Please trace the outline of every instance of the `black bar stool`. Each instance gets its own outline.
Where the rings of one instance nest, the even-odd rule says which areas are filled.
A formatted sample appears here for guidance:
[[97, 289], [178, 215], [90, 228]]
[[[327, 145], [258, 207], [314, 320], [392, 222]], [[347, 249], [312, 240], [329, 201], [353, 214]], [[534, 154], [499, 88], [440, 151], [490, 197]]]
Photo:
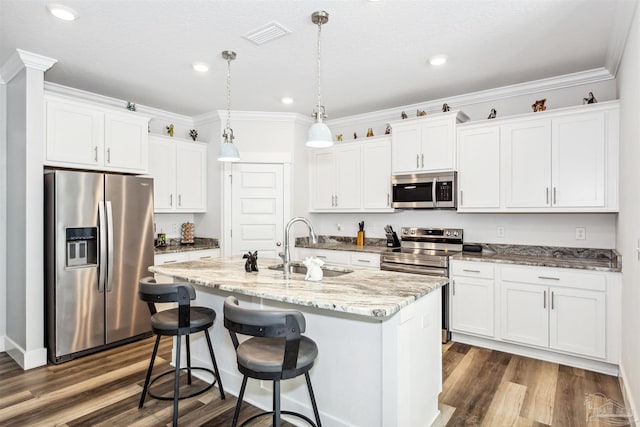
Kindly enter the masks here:
[[[244, 375], [231, 427], [236, 427], [248, 378], [273, 381], [273, 410], [256, 415], [243, 422], [241, 427], [259, 417], [273, 414], [273, 426], [281, 427], [281, 414], [296, 416], [304, 420], [312, 426], [321, 427], [321, 422], [310, 379], [309, 372], [313, 365], [318, 353], [317, 344], [302, 334], [305, 330], [306, 324], [303, 314], [296, 310], [258, 310], [239, 307], [237, 298], [230, 296], [224, 302], [224, 325], [229, 331], [237, 356], [238, 369]], [[293, 378], [305, 374], [316, 423], [301, 413], [282, 411], [280, 407], [280, 380]], [[247, 335], [254, 337], [240, 343], [236, 334]]]
[[[216, 361], [208, 329], [212, 326], [216, 317], [216, 312], [212, 309], [204, 307], [191, 306], [190, 301], [196, 298], [195, 290], [191, 284], [185, 283], [157, 284], [153, 277], [145, 277], [139, 283], [139, 297], [148, 304], [151, 315], [151, 324], [153, 333], [157, 335], [143, 390], [139, 404], [139, 408], [143, 407], [147, 391], [151, 397], [162, 400], [173, 400], [173, 426], [177, 426], [179, 400], [190, 398], [205, 392], [218, 383], [221, 399], [225, 399], [225, 396]], [[151, 380], [151, 376], [161, 336], [176, 336], [175, 363], [175, 368], [162, 373]], [[191, 367], [190, 346], [190, 335], [201, 331], [205, 333], [213, 368]], [[187, 370], [187, 384], [191, 385], [192, 381], [191, 370], [197, 370], [209, 372], [214, 376], [214, 381], [203, 388], [183, 396], [179, 396], [180, 374], [182, 370]], [[155, 381], [169, 374], [174, 374], [174, 390], [172, 396], [160, 396], [153, 393], [151, 387]], [[186, 346], [187, 368], [180, 368], [181, 345], [182, 336], [185, 336]], [[161, 311], [156, 310], [155, 303], [170, 303], [177, 302], [179, 307]]]

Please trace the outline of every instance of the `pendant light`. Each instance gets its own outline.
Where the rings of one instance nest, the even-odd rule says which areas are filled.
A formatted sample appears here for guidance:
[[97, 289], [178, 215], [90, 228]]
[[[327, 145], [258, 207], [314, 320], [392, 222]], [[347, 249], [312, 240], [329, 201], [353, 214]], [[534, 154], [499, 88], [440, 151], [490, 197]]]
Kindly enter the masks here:
[[317, 11], [312, 14], [311, 18], [312, 22], [318, 26], [317, 53], [318, 103], [314, 109], [313, 116], [316, 122], [309, 128], [306, 145], [313, 148], [321, 148], [333, 146], [333, 141], [331, 132], [327, 125], [322, 121], [327, 117], [325, 113], [325, 108], [321, 100], [321, 31], [322, 25], [327, 23], [330, 15], [324, 11]]
[[220, 152], [218, 157], [218, 161], [225, 162], [236, 162], [240, 160], [240, 156], [237, 147], [233, 144], [234, 136], [233, 131], [230, 126], [231, 106], [231, 69], [230, 67], [231, 61], [236, 59], [236, 52], [226, 50], [222, 52], [222, 57], [228, 62], [227, 73], [227, 118], [226, 127], [224, 130], [222, 135], [224, 140], [220, 148]]

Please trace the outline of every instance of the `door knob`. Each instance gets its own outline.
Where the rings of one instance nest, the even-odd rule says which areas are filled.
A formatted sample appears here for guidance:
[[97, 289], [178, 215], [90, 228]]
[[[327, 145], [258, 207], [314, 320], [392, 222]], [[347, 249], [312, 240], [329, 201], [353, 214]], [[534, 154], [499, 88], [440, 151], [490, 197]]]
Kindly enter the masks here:
[[276, 242], [276, 246], [280, 247], [281, 246], [281, 242]]

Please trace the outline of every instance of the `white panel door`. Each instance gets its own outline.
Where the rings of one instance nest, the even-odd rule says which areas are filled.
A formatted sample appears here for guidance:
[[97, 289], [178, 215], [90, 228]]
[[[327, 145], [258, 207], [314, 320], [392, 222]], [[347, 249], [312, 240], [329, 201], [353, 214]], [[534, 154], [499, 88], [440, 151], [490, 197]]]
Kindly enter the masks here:
[[534, 120], [502, 127], [505, 151], [505, 207], [545, 207], [550, 206], [551, 196], [551, 120]]
[[605, 293], [592, 291], [561, 288], [551, 288], [550, 317], [550, 329], [549, 340], [551, 348], [582, 355], [602, 358], [606, 357], [606, 313]]
[[391, 164], [390, 160], [391, 152], [391, 145], [390, 140], [383, 140], [375, 142], [369, 143], [364, 143], [362, 147], [362, 165], [363, 173], [362, 177], [363, 199], [363, 203], [362, 207], [365, 209], [382, 209], [391, 207]]
[[589, 114], [584, 113], [552, 120], [552, 170], [553, 192], [553, 205], [560, 207], [603, 207], [605, 203], [605, 149], [606, 139], [603, 111]]
[[521, 283], [514, 283], [502, 281], [501, 286], [501, 338], [510, 341], [543, 347], [548, 347], [548, 312], [549, 296], [547, 287]]
[[232, 165], [232, 215], [232, 255], [241, 255], [249, 251], [258, 251], [259, 258], [278, 258], [278, 253], [282, 251], [284, 212], [283, 164], [263, 164], [237, 163]]
[[392, 173], [396, 174], [416, 171], [420, 168], [419, 157], [421, 138], [421, 132], [418, 123], [411, 126], [394, 128], [392, 132]]
[[193, 212], [202, 212], [206, 211], [206, 166], [207, 146], [204, 144], [192, 143], [177, 143], [176, 150], [176, 185], [177, 201], [174, 201], [177, 210]]
[[421, 169], [430, 171], [449, 170], [454, 170], [454, 155], [455, 127], [452, 123], [452, 118], [437, 120], [430, 121], [428, 124], [423, 124], [421, 128]]
[[500, 131], [498, 126], [469, 129], [460, 129], [458, 133], [458, 166], [459, 208], [498, 208], [500, 204]]
[[154, 179], [154, 212], [166, 212], [174, 210], [177, 199], [175, 194], [176, 158], [176, 144], [168, 141], [151, 138], [149, 141], [149, 159], [148, 172]]
[[362, 178], [361, 171], [361, 144], [351, 144], [347, 146], [336, 146], [335, 151], [335, 173], [336, 177], [335, 198], [335, 207], [338, 209], [359, 209], [361, 206], [361, 182]]
[[113, 168], [119, 170], [125, 169], [142, 173], [147, 172], [148, 160], [148, 121], [135, 116], [131, 116], [111, 113], [105, 113], [105, 141], [104, 152], [105, 166], [110, 169]]

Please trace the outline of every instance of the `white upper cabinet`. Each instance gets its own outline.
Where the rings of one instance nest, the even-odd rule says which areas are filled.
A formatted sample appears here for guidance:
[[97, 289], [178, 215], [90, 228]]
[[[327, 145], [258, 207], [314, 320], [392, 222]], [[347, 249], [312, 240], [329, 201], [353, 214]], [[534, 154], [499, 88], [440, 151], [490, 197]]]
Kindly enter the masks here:
[[351, 212], [374, 211], [378, 212], [393, 211], [390, 207], [390, 137], [378, 138], [346, 143], [339, 143], [330, 148], [309, 150], [309, 209], [313, 212], [325, 212], [330, 211]]
[[392, 174], [423, 172], [453, 171], [456, 167], [456, 124], [468, 120], [467, 116], [459, 110], [445, 113], [441, 113], [430, 116], [419, 117], [397, 121], [390, 123], [392, 130]]
[[133, 112], [122, 111], [47, 94], [45, 98], [46, 110], [46, 130], [44, 164], [50, 166], [134, 173], [146, 173], [148, 165], [148, 124], [149, 118]]
[[149, 173], [154, 179], [154, 211], [163, 213], [170, 212], [206, 212], [206, 167], [207, 145], [202, 143], [185, 141], [156, 135], [150, 137], [149, 146]]
[[[503, 119], [465, 125], [458, 127], [459, 210], [469, 212], [616, 212], [618, 208], [618, 181], [619, 109], [617, 100]], [[497, 191], [500, 195], [498, 204], [495, 198]], [[500, 159], [497, 166], [496, 157]]]

